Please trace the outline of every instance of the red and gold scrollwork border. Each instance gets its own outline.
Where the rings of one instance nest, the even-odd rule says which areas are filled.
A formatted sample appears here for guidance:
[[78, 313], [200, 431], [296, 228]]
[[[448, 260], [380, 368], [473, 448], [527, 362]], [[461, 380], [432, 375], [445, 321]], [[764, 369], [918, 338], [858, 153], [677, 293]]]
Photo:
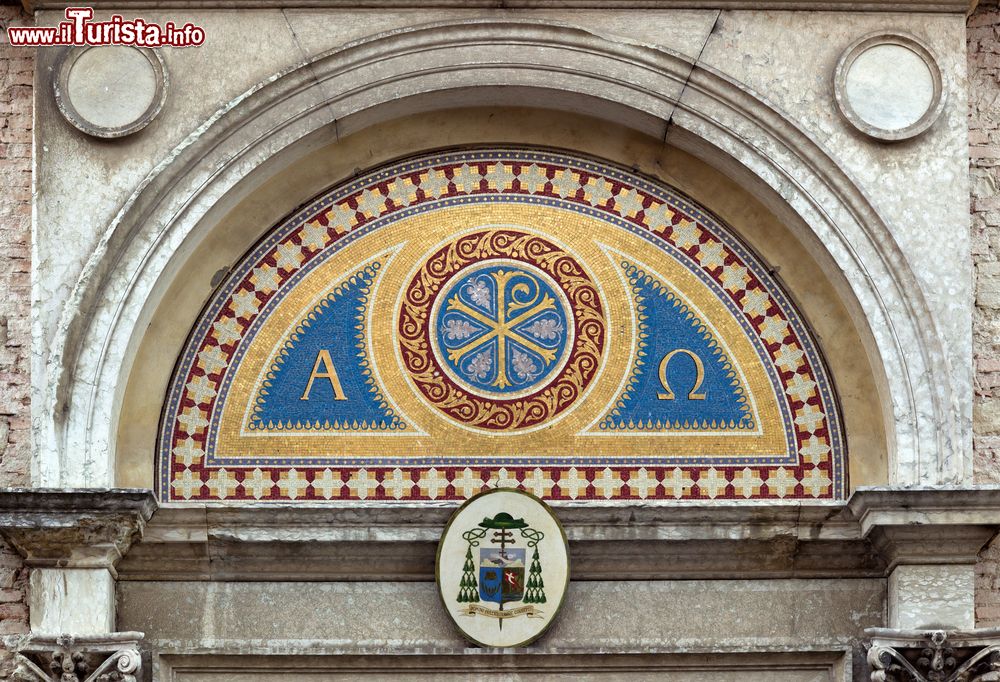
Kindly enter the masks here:
[[[599, 368], [604, 347], [605, 319], [597, 288], [589, 276], [570, 254], [552, 242], [537, 235], [507, 228], [478, 231], [465, 235], [440, 248], [426, 259], [405, 289], [398, 324], [400, 354], [405, 367], [424, 398], [452, 419], [464, 426], [496, 431], [526, 429], [549, 422], [571, 406], [586, 390]], [[515, 260], [538, 267], [556, 282], [568, 300], [573, 314], [575, 333], [567, 362], [551, 381], [532, 394], [509, 400], [479, 397], [465, 390], [450, 379], [431, 349], [431, 310], [434, 300], [448, 280], [466, 266], [493, 259]]]

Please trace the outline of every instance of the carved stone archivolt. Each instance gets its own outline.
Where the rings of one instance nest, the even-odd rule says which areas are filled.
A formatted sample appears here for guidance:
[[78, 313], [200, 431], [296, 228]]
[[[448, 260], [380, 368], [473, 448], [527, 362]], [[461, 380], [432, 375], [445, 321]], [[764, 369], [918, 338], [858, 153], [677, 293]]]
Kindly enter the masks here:
[[866, 631], [871, 638], [867, 658], [873, 682], [1000, 682], [1000, 630], [983, 630], [967, 632], [953, 631], [902, 631], [874, 629]]
[[142, 659], [138, 648], [143, 633], [126, 632], [96, 637], [74, 637], [67, 635], [52, 637], [38, 635], [9, 638], [3, 643], [15, 654], [15, 668], [8, 678], [17, 682], [136, 682], [141, 679]]

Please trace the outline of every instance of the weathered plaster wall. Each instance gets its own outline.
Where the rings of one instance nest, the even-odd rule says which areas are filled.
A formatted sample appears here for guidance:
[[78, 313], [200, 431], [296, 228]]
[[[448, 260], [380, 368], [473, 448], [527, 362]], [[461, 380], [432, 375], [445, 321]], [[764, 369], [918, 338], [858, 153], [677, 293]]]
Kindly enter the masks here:
[[[0, 486], [28, 485], [30, 481], [30, 423], [29, 396], [31, 219], [32, 125], [32, 88], [34, 64], [34, 50], [13, 48], [7, 43], [4, 31], [0, 44]], [[27, 573], [18, 554], [0, 541], [0, 635], [28, 632]], [[18, 7], [0, 6], [0, 26], [25, 20]]]
[[[1000, 484], [1000, 7], [997, 0], [983, 0], [968, 21], [968, 49], [970, 92], [970, 166], [972, 181], [972, 246], [976, 272], [976, 306], [974, 316], [975, 391], [974, 426], [975, 474], [977, 484]], [[1000, 541], [983, 553], [977, 571], [976, 619], [980, 627], [1000, 627]]]

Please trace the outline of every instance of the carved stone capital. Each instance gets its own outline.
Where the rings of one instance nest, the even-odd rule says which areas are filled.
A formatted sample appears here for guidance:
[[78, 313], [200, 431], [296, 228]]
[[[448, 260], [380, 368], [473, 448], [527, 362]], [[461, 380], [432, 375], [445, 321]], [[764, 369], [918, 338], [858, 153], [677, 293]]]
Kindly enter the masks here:
[[136, 632], [125, 632], [96, 637], [86, 637], [35, 635], [4, 637], [4, 645], [16, 655], [15, 667], [8, 679], [18, 682], [137, 682], [141, 677], [142, 660], [138, 645], [144, 634]]
[[116, 564], [142, 535], [145, 525], [157, 506], [151, 491], [138, 489], [63, 490], [59, 489], [0, 489], [0, 533], [25, 559], [26, 566], [64, 568], [106, 568], [114, 574]]
[[1000, 629], [963, 631], [923, 630], [902, 631], [877, 628], [865, 630], [869, 638], [867, 661], [870, 668], [871, 682], [1000, 682]]

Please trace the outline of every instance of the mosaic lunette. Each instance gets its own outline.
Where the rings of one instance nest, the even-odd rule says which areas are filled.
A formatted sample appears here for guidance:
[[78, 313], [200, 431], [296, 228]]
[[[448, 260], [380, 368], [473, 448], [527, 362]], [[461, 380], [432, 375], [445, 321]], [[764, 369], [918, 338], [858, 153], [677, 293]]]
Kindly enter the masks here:
[[[327, 194], [274, 229], [240, 264], [209, 306], [191, 336], [168, 397], [160, 441], [160, 490], [165, 499], [463, 499], [488, 486], [521, 486], [546, 499], [842, 497], [846, 491], [846, 459], [837, 408], [819, 352], [789, 301], [751, 252], [706, 213], [678, 194], [606, 164], [531, 150], [478, 150], [414, 159], [377, 171]], [[299, 373], [270, 411], [272, 428], [259, 419], [261, 392], [278, 357]], [[362, 310], [337, 317], [332, 293], [373, 263]], [[528, 317], [498, 315], [499, 280], [510, 276], [502, 293], [516, 306], [538, 298]], [[347, 334], [330, 347], [302, 342], [324, 324]], [[545, 247], [537, 254], [489, 244], [488, 234]], [[479, 244], [474, 255], [435, 265], [435, 254], [454, 252], [464, 243]], [[553, 390], [570, 371], [572, 357], [583, 359], [571, 391]], [[507, 416], [490, 424], [477, 405], [505, 406]], [[478, 352], [453, 354], [487, 335]]]

